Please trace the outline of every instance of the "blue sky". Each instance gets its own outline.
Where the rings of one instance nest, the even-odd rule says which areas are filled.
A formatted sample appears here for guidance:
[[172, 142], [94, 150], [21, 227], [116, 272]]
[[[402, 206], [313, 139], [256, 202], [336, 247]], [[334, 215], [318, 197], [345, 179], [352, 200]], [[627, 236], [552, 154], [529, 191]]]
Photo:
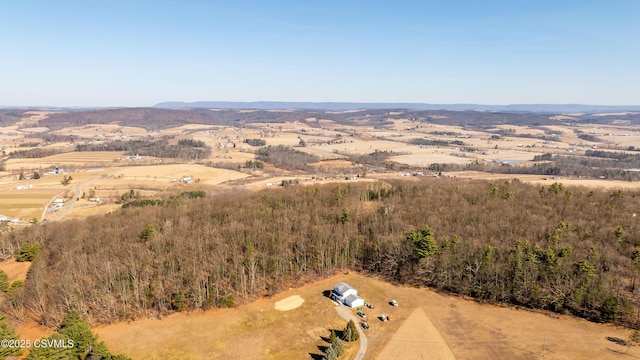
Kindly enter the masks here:
[[640, 0], [430, 1], [203, 1], [143, 0], [45, 1], [5, 1], [0, 7], [0, 105], [107, 106], [147, 106], [164, 101], [306, 101], [464, 103], [498, 104], [529, 103], [570, 103], [616, 105], [640, 105], [640, 20]]

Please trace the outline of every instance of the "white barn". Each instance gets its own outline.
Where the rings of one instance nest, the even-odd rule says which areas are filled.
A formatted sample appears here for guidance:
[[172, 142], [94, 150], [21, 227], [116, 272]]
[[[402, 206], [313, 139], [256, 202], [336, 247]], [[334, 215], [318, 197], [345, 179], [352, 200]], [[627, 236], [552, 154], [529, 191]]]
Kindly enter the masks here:
[[335, 285], [331, 295], [332, 299], [340, 302], [352, 308], [364, 306], [364, 300], [357, 295], [357, 290], [348, 284], [341, 282]]

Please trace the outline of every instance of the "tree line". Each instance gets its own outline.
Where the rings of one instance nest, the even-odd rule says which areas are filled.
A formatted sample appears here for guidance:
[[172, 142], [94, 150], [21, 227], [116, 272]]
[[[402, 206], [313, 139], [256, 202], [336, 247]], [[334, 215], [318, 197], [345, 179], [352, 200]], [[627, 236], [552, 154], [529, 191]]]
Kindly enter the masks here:
[[42, 245], [32, 264], [25, 286], [13, 292], [2, 305], [5, 312], [18, 318], [32, 317], [44, 325], [57, 324], [68, 311], [76, 310], [94, 323], [106, 323], [193, 309], [236, 306], [349, 268], [384, 277], [393, 282], [429, 287], [490, 302], [497, 302], [572, 314], [596, 321], [608, 321], [629, 325], [635, 324], [639, 301], [636, 281], [640, 272], [640, 234], [637, 211], [640, 206], [640, 193], [632, 191], [609, 191], [563, 186], [559, 182], [547, 187], [528, 185], [515, 180], [495, 183], [449, 179], [426, 179], [420, 182], [369, 183], [268, 189], [260, 192], [222, 192], [213, 197], [190, 199], [148, 207], [129, 207], [104, 216], [33, 226], [20, 231], [4, 231], [0, 238], [1, 254], [27, 243]]
[[635, 170], [640, 168], [640, 158], [630, 157], [622, 159], [612, 158], [605, 158], [590, 156], [562, 155], [547, 154], [535, 155], [534, 161], [539, 162], [529, 166], [513, 166], [509, 164], [481, 162], [477, 161], [467, 164], [435, 163], [430, 164], [428, 168], [434, 171], [445, 171], [450, 172], [471, 170], [491, 173], [510, 174], [530, 174], [535, 175], [601, 178], [630, 181], [640, 181], [640, 172]]
[[41, 158], [63, 153], [66, 152], [56, 149], [34, 148], [32, 149], [20, 150], [9, 153], [9, 158], [15, 159], [32, 158]]

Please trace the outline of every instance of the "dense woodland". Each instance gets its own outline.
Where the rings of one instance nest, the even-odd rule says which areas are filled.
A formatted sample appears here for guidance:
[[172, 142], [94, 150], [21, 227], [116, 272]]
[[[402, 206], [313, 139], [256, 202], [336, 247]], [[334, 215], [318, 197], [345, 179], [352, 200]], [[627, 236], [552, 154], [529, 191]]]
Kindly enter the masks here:
[[7, 126], [12, 125], [18, 122], [24, 115], [25, 110], [15, 109], [0, 109], [0, 126]]
[[55, 326], [70, 310], [77, 310], [95, 324], [200, 308], [229, 307], [274, 294], [302, 283], [352, 269], [400, 283], [430, 287], [491, 302], [500, 302], [578, 315], [592, 320], [636, 324], [638, 305], [636, 283], [640, 268], [640, 192], [566, 188], [557, 182], [550, 187], [537, 187], [516, 181], [495, 183], [446, 179], [426, 179], [420, 182], [340, 184], [317, 187], [293, 186], [256, 192], [231, 192], [143, 207], [130, 207], [105, 216], [40, 225], [15, 232], [5, 227], [0, 238], [0, 255], [10, 254], [27, 242], [43, 245], [33, 262], [25, 286], [12, 293], [3, 306], [5, 312], [21, 320], [31, 316], [44, 325]]
[[299, 151], [293, 148], [281, 145], [276, 146], [269, 146], [261, 148], [256, 152], [256, 159], [266, 163], [270, 163], [279, 168], [290, 170], [308, 170], [311, 168], [307, 164], [320, 161], [319, 157], [314, 155]]
[[375, 150], [374, 152], [367, 154], [347, 154], [350, 160], [355, 164], [363, 164], [383, 167], [392, 165], [387, 161], [389, 157], [399, 154], [389, 151], [385, 150], [383, 151]]
[[164, 158], [176, 158], [188, 160], [197, 160], [207, 158], [211, 153], [211, 149], [204, 142], [191, 139], [186, 139], [180, 140], [175, 144], [171, 144], [165, 139], [159, 140], [132, 140], [126, 141], [118, 140], [106, 143], [84, 144], [76, 146], [76, 151], [82, 152], [103, 151], [117, 151], [126, 152], [127, 155], [133, 155], [148, 156]]
[[124, 109], [111, 109], [71, 111], [50, 114], [48, 118], [40, 121], [39, 125], [48, 127], [53, 130], [58, 130], [66, 127], [99, 124], [118, 123], [123, 126], [136, 126], [152, 130], [156, 130], [189, 124], [226, 125], [243, 126], [250, 123], [279, 123], [301, 121], [312, 127], [320, 127], [317, 121], [306, 122], [306, 118], [318, 118], [330, 120], [342, 125], [358, 125], [383, 126], [389, 123], [389, 119], [413, 119], [435, 124], [452, 125], [475, 128], [491, 128], [496, 125], [513, 124], [537, 126], [550, 125], [557, 125], [559, 121], [549, 119], [550, 114], [515, 112], [454, 111], [444, 110], [401, 111], [396, 115], [391, 115], [392, 109], [373, 109], [349, 112], [334, 112], [319, 110], [274, 111], [260, 110], [245, 112], [236, 110], [182, 109], [136, 108], [126, 108]]
[[41, 158], [54, 155], [63, 153], [63, 151], [56, 149], [35, 148], [31, 149], [14, 151], [9, 154], [9, 158]]

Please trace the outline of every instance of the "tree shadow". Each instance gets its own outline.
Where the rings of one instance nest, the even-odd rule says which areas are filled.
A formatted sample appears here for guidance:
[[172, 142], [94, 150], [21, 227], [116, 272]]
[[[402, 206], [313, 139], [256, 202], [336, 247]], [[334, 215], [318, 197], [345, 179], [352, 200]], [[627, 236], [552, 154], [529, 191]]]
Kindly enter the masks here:
[[628, 342], [626, 340], [616, 337], [607, 336], [606, 338], [607, 340], [615, 343], [622, 346], [628, 346]]
[[323, 359], [325, 354], [327, 350], [331, 344], [330, 338], [331, 330], [335, 333], [337, 338], [342, 340], [344, 336], [344, 329], [329, 329], [329, 336], [320, 336], [320, 339], [325, 343], [329, 345], [318, 345], [317, 347], [320, 352], [320, 354], [313, 353], [309, 353], [311, 359], [315, 360], [319, 360]]

